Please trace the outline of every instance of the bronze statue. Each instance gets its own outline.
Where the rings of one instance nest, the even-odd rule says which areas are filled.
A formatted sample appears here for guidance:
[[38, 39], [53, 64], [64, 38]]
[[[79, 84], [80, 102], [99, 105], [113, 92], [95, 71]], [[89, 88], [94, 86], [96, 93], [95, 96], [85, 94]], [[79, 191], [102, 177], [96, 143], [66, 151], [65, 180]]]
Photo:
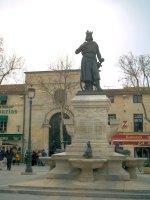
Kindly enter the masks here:
[[[81, 52], [83, 56], [82, 58], [81, 65], [81, 72], [80, 77], [81, 85], [81, 89], [86, 91], [93, 91], [93, 86], [95, 86], [97, 91], [101, 90], [100, 85], [100, 80], [99, 69], [101, 66], [101, 64], [104, 60], [101, 56], [98, 45], [94, 40], [93, 42], [93, 38], [92, 36], [93, 32], [86, 31], [86, 41], [74, 52], [77, 54]], [[84, 89], [82, 87], [82, 83], [84, 83]], [[97, 62], [97, 57], [98, 59], [99, 62]]]
[[126, 149], [123, 149], [123, 147], [120, 147], [118, 142], [115, 146], [115, 152], [118, 153], [128, 156], [130, 156], [131, 153], [132, 152]]
[[87, 143], [87, 148], [84, 154], [83, 155], [84, 158], [91, 158], [92, 156], [92, 150], [91, 145], [89, 140]]

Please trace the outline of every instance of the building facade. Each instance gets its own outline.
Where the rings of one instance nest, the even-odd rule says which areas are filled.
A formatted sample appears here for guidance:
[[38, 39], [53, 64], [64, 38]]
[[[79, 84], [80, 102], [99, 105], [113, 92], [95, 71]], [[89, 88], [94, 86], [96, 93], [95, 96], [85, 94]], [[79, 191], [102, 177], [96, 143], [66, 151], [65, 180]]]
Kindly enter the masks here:
[[[150, 114], [149, 100], [150, 98], [150, 90], [146, 88], [143, 88], [141, 93], [139, 94], [136, 90], [135, 88], [125, 88], [123, 89], [115, 89], [107, 91], [107, 94], [111, 101], [111, 108], [108, 115], [109, 122], [115, 118], [118, 122], [119, 126], [118, 127], [117, 134], [113, 135], [112, 138], [112, 144], [120, 143], [122, 145], [126, 148], [130, 149], [133, 156], [136, 157], [149, 157], [150, 155], [150, 147], [149, 149], [150, 141], [150, 123], [146, 118], [146, 113], [149, 118]], [[144, 111], [145, 108], [145, 113]]]
[[[54, 150], [62, 148], [71, 143], [71, 138], [63, 124], [61, 124], [62, 114], [64, 119], [69, 119], [73, 120], [73, 108], [71, 104], [71, 100], [80, 88], [80, 70], [67, 70], [65, 71], [56, 71], [26, 72], [26, 80], [25, 84], [19, 85], [0, 85], [0, 103], [1, 101], [0, 110], [0, 138], [1, 144], [5, 146], [10, 145], [15, 145], [22, 149], [22, 156], [28, 147], [29, 119], [30, 110], [29, 109], [29, 99], [27, 93], [29, 87], [35, 88], [35, 97], [32, 101], [32, 118], [31, 122], [32, 144], [32, 150], [38, 150], [45, 149], [50, 156]], [[148, 89], [143, 91], [142, 95], [138, 95], [134, 89], [135, 88], [126, 88], [122, 89], [112, 89], [104, 90], [111, 102], [111, 106], [108, 115], [108, 124], [112, 125], [114, 123], [117, 127], [116, 132], [112, 137], [111, 143], [114, 144], [118, 143], [122, 146], [131, 150], [132, 156], [139, 157], [149, 156], [150, 152], [150, 123], [145, 118], [145, 116], [141, 101], [144, 102], [148, 117], [150, 114], [150, 109], [149, 105], [150, 97], [150, 92]]]
[[[54, 152], [54, 148], [60, 149], [63, 141], [64, 145], [71, 143], [71, 139], [67, 132], [65, 126], [60, 126], [61, 120], [61, 114], [63, 109], [64, 116], [62, 117], [73, 119], [73, 110], [70, 101], [74, 96], [80, 88], [79, 79], [79, 70], [74, 70], [70, 71], [62, 71], [34, 72], [30, 72], [26, 73], [26, 89], [31, 86], [35, 88], [35, 98], [33, 99], [32, 112], [32, 147], [36, 150], [43, 149], [47, 150], [49, 155]], [[25, 120], [27, 123], [29, 116], [29, 102], [26, 97], [26, 105]], [[64, 133], [63, 140], [60, 137], [60, 133], [62, 127]], [[26, 122], [25, 129], [25, 133], [28, 133], [28, 125]], [[28, 135], [26, 135], [25, 142], [26, 147], [27, 141]]]
[[1, 85], [0, 88], [0, 142], [2, 146], [6, 149], [7, 146], [18, 148], [18, 147], [22, 147], [22, 137], [24, 126], [24, 111], [25, 91], [25, 85], [23, 84], [19, 85]]

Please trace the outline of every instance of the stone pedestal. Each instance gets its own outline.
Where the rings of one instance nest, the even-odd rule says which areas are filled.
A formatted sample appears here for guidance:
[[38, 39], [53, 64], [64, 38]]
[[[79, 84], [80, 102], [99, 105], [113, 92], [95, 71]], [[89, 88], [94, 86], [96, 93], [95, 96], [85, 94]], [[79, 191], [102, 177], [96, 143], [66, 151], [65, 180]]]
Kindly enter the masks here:
[[113, 147], [109, 145], [108, 137], [109, 137], [110, 130], [108, 124], [108, 110], [110, 106], [110, 102], [106, 95], [76, 95], [72, 100], [72, 104], [74, 108], [74, 136], [72, 139], [72, 144], [68, 146], [67, 147], [66, 152], [70, 155], [76, 154], [81, 156], [84, 152], [86, 148], [86, 144], [89, 140], [90, 141], [92, 148], [94, 158], [95, 157], [99, 157], [104, 156], [104, 154], [108, 155], [109, 153], [113, 151]]

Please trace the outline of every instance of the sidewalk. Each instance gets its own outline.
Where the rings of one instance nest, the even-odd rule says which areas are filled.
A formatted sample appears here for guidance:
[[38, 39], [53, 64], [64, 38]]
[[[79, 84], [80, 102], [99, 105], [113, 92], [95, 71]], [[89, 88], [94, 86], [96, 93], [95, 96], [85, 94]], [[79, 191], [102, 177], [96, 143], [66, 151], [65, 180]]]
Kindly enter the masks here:
[[22, 163], [18, 166], [19, 165], [12, 165], [11, 169], [9, 172], [6, 167], [3, 167], [2, 171], [1, 169], [0, 172], [0, 187], [5, 187], [11, 184], [25, 181], [30, 180], [31, 180], [36, 177], [40, 177], [38, 176], [46, 174], [49, 170], [49, 167], [47, 166], [33, 166], [32, 168], [35, 173], [34, 175], [23, 175], [20, 173], [25, 172], [26, 166], [26, 165]]
[[[6, 168], [0, 171], [0, 200], [16, 200], [20, 199], [25, 200], [29, 198], [31, 200], [78, 200], [82, 199], [91, 200], [112, 200], [116, 199], [119, 200], [123, 200], [122, 195], [127, 190], [128, 200], [133, 199], [146, 199], [150, 199], [150, 174], [138, 174], [138, 179], [131, 181], [100, 181], [96, 183], [80, 183], [75, 181], [65, 180], [51, 179], [47, 179], [47, 174], [49, 171], [49, 166], [33, 166], [32, 169], [35, 174], [31, 175], [23, 175], [20, 173], [25, 172], [26, 166], [25, 164], [21, 164], [18, 166], [13, 164], [11, 171], [6, 170]], [[112, 198], [112, 196], [116, 191], [117, 198]], [[142, 196], [145, 195], [145, 198]]]

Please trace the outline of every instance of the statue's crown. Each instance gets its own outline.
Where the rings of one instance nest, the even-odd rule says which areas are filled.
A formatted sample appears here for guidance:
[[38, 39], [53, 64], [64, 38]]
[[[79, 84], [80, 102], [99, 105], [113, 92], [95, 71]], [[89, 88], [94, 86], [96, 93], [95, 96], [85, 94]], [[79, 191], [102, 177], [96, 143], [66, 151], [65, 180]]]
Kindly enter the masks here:
[[86, 35], [91, 35], [92, 37], [93, 31], [91, 32], [87, 30]]

